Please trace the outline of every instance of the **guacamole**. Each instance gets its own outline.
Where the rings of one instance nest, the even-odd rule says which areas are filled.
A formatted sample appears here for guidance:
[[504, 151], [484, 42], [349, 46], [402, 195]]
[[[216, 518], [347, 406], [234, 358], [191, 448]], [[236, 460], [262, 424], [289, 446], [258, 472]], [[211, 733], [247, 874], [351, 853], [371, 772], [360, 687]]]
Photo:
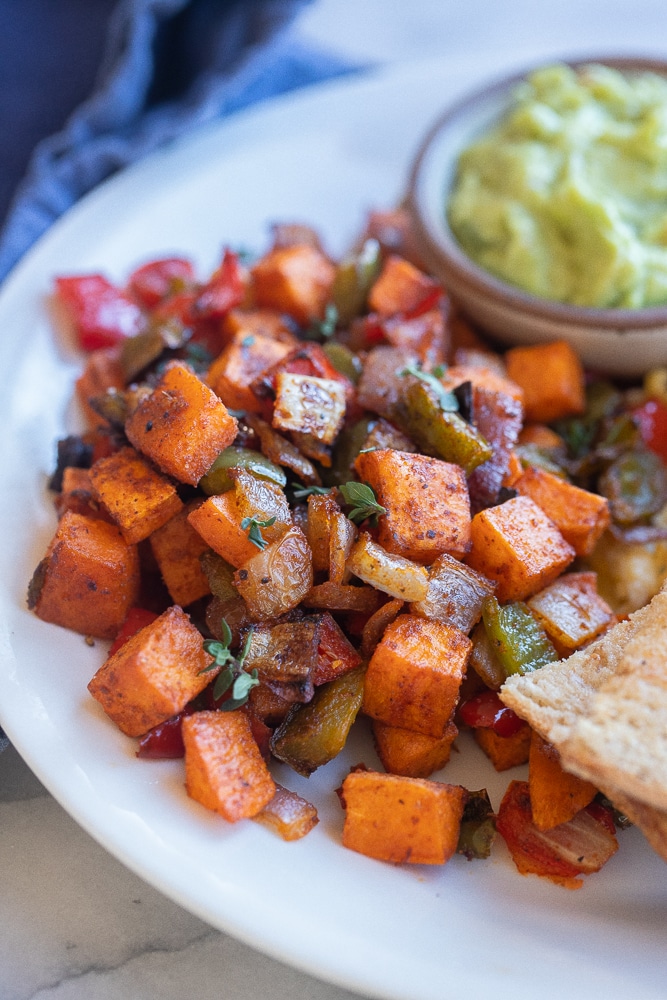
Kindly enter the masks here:
[[462, 153], [447, 207], [447, 219], [458, 242], [472, 259], [494, 275], [535, 295], [582, 306], [635, 308], [667, 303], [667, 79], [653, 73], [624, 74], [596, 63], [577, 69], [558, 64], [534, 72], [516, 88], [513, 104], [501, 122]]

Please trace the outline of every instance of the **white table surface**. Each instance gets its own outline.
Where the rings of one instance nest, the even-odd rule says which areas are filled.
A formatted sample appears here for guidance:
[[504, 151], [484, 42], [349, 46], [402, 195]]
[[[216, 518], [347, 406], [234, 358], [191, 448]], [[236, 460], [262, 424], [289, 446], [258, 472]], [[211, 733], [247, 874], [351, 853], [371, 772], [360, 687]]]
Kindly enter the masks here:
[[[11, 747], [0, 758], [0, 1000], [181, 1000], [186, 996], [195, 1000], [341, 1000], [354, 994], [292, 970], [209, 927], [133, 875], [81, 830], [44, 789]], [[485, 54], [501, 48], [516, 54], [517, 67], [545, 55], [642, 53], [667, 55], [667, 5], [661, 0], [411, 0], [315, 0], [294, 27], [304, 40], [362, 60], [388, 64], [407, 59], [475, 55], [483, 68]]]

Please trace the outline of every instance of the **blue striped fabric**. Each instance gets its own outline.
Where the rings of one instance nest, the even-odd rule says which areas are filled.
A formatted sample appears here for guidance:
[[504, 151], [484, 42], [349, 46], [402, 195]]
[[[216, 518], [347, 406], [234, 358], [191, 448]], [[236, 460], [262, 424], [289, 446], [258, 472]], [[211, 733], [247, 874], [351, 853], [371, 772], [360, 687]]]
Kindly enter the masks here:
[[[310, 0], [120, 0], [108, 16], [106, 53], [98, 70], [97, 85], [88, 98], [73, 111], [61, 131], [40, 141], [33, 151], [25, 177], [16, 192], [0, 235], [0, 280], [30, 246], [65, 211], [84, 194], [117, 171], [188, 130], [273, 95], [357, 69], [329, 53], [304, 48], [289, 29], [295, 17]], [[60, 54], [59, 63], [67, 65], [66, 54]], [[39, 0], [30, 0], [32, 7], [39, 7]]]

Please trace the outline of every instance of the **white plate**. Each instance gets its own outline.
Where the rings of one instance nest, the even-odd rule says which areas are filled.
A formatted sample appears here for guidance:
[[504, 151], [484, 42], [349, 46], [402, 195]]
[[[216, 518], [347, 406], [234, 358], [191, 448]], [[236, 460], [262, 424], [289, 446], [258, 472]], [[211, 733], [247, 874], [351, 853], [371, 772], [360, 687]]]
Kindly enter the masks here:
[[[133, 744], [104, 719], [85, 687], [104, 655], [103, 643], [89, 649], [81, 637], [40, 622], [25, 608], [26, 584], [54, 529], [55, 521], [45, 483], [54, 461], [54, 441], [73, 425], [70, 398], [79, 360], [71, 347], [53, 339], [43, 302], [54, 274], [99, 269], [118, 279], [153, 254], [181, 251], [194, 255], [204, 274], [226, 243], [264, 249], [270, 221], [299, 219], [318, 225], [332, 253], [342, 252], [372, 207], [389, 207], [399, 196], [415, 141], [444, 100], [478, 82], [474, 69], [449, 65], [420, 64], [374, 78], [336, 83], [276, 102], [200, 134], [153, 157], [99, 189], [63, 218], [14, 272], [0, 295], [1, 414], [3, 433], [2, 549], [1, 720], [14, 744], [49, 790], [86, 830], [131, 869], [202, 918], [263, 951], [325, 979], [374, 996], [415, 1000], [494, 997], [498, 1000], [561, 1000], [628, 994], [635, 998], [664, 998], [667, 869], [635, 830], [621, 834], [621, 851], [577, 893], [516, 873], [501, 841], [488, 862], [469, 863], [458, 857], [443, 868], [392, 867], [344, 850], [339, 842], [343, 816], [334, 791], [349, 767], [364, 755], [372, 763], [363, 725], [344, 755], [307, 780], [277, 768], [280, 779], [318, 804], [321, 823], [305, 840], [287, 845], [253, 822], [230, 826], [185, 797], [181, 762], [137, 762]], [[492, 773], [477, 750], [464, 746], [442, 777], [475, 788], [487, 783], [496, 807], [509, 776]], [[494, 70], [504, 69], [510, 59], [500, 57]]]

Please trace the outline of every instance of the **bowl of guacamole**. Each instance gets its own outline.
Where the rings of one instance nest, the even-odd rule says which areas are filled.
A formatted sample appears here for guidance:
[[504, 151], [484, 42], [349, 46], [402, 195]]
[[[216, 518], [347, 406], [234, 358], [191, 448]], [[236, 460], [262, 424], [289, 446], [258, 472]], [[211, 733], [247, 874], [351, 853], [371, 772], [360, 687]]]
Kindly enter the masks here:
[[498, 339], [513, 343], [565, 338], [573, 342], [587, 365], [615, 374], [633, 376], [667, 360], [667, 63], [654, 60], [598, 58], [575, 62], [555, 61], [495, 82], [446, 110], [429, 131], [415, 158], [410, 177], [408, 200], [424, 259], [468, 315]]

